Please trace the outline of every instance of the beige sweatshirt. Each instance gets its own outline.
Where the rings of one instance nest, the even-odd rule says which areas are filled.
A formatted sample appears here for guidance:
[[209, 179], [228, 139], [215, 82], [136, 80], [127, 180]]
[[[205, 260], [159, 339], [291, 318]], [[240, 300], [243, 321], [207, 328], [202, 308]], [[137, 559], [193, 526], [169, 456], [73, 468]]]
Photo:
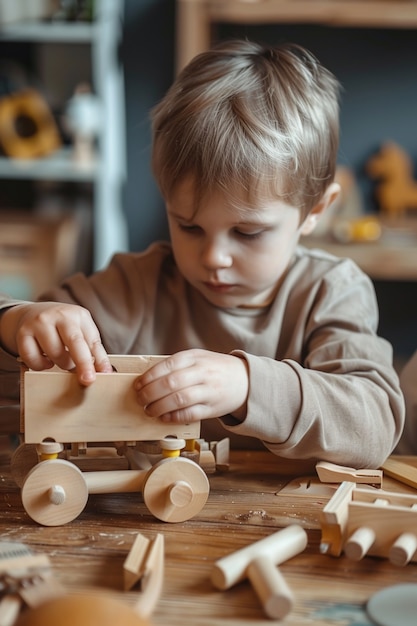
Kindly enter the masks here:
[[[403, 428], [404, 403], [397, 376], [392, 365], [392, 347], [377, 335], [378, 313], [372, 282], [351, 260], [335, 258], [322, 251], [298, 247], [274, 301], [267, 309], [219, 309], [209, 303], [183, 279], [174, 262], [169, 244], [155, 243], [144, 253], [117, 254], [106, 269], [89, 277], [78, 273], [41, 298], [80, 304], [90, 311], [100, 331], [103, 343], [109, 354], [168, 354], [188, 348], [200, 348], [227, 353], [238, 352], [248, 362], [250, 386], [246, 419], [240, 424], [230, 416], [203, 422], [203, 432], [211, 439], [229, 434], [237, 444], [241, 435], [260, 441], [276, 455], [292, 459], [325, 460], [358, 468], [379, 466], [396, 446]], [[0, 395], [17, 393], [16, 360], [3, 351], [0, 355]], [[0, 296], [0, 308], [12, 305], [12, 300]]]

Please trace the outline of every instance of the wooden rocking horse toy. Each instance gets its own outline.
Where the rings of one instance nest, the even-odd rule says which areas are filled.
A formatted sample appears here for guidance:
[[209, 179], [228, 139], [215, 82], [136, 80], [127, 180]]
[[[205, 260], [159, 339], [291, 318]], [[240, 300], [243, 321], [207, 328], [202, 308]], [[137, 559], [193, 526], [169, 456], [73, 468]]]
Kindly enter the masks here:
[[413, 177], [413, 164], [411, 158], [400, 146], [393, 142], [388, 142], [383, 144], [379, 152], [367, 161], [366, 170], [370, 177], [378, 180], [376, 191], [376, 198], [381, 212], [387, 216], [392, 217], [401, 217], [405, 215], [407, 211], [412, 210], [417, 211], [417, 182]]

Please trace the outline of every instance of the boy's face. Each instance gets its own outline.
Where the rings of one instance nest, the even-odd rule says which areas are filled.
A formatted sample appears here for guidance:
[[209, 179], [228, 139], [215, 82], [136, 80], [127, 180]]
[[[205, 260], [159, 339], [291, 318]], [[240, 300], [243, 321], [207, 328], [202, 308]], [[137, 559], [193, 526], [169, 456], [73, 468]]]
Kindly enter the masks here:
[[186, 280], [192, 285], [213, 305], [223, 308], [260, 305], [267, 303], [279, 286], [280, 280], [287, 268], [303, 228], [300, 224], [300, 213], [298, 209], [278, 200], [265, 201], [259, 208], [251, 208], [236, 198], [232, 206], [227, 196], [218, 191], [204, 197], [196, 209], [192, 181], [187, 180], [177, 186], [167, 204], [168, 219], [173, 250], [177, 265]]

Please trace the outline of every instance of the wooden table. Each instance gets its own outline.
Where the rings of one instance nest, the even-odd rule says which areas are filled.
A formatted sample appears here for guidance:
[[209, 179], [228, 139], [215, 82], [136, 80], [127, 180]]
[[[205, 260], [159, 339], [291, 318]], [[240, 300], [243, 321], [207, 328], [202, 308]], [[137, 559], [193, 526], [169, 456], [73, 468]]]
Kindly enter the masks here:
[[[372, 594], [383, 587], [402, 582], [417, 582], [417, 562], [402, 568], [391, 565], [388, 560], [368, 557], [359, 562], [319, 554], [320, 534], [319, 514], [328, 496], [301, 497], [296, 490], [288, 495], [286, 486], [297, 472], [297, 464], [284, 464], [267, 451], [236, 451], [232, 453], [229, 472], [210, 475], [210, 495], [207, 503], [199, 515], [185, 523], [171, 524], [158, 521], [147, 510], [139, 494], [90, 495], [86, 508], [77, 519], [62, 527], [41, 527], [31, 520], [22, 507], [19, 490], [11, 478], [9, 466], [10, 453], [4, 449], [0, 456], [0, 540], [24, 542], [36, 552], [46, 552], [50, 557], [56, 576], [71, 592], [89, 584], [119, 593], [122, 600], [132, 604], [136, 597], [135, 592], [123, 593], [123, 564], [138, 531], [150, 538], [162, 532], [165, 539], [165, 571], [163, 592], [151, 620], [154, 626], [239, 626], [272, 623], [264, 615], [254, 591], [246, 581], [227, 591], [218, 591], [211, 585], [210, 576], [214, 561], [238, 549], [269, 535], [290, 524], [297, 523], [307, 530], [309, 542], [305, 551], [279, 567], [295, 596], [295, 607], [283, 623], [294, 625], [367, 625], [364, 604]], [[413, 489], [387, 478], [383, 488], [415, 493]]]

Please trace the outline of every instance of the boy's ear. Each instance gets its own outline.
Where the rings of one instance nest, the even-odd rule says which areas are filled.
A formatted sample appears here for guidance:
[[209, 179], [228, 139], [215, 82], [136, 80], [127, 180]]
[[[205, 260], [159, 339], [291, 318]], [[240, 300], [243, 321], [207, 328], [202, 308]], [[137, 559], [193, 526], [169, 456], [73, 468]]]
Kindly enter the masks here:
[[341, 191], [341, 186], [337, 183], [333, 182], [329, 186], [320, 200], [313, 208], [302, 224], [301, 229], [301, 234], [305, 236], [311, 234], [314, 230], [318, 222], [322, 215], [327, 209], [338, 197]]

